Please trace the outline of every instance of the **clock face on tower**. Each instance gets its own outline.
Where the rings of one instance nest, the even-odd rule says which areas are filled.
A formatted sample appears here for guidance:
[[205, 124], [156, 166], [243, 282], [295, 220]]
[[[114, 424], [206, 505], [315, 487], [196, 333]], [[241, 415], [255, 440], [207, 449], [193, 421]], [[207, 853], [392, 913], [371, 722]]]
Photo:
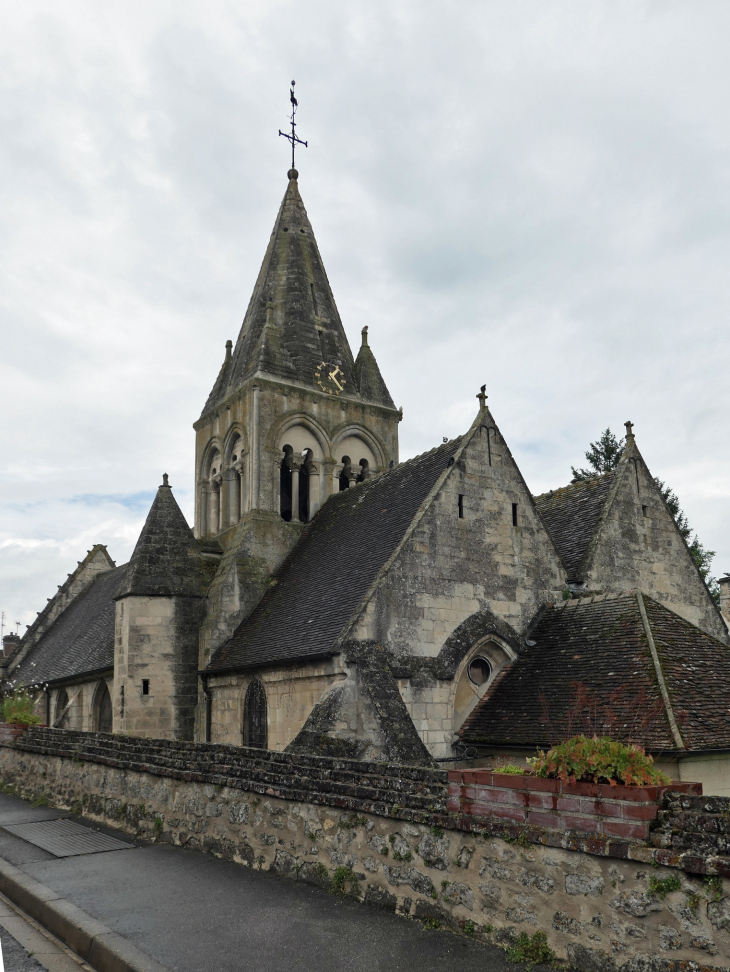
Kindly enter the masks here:
[[344, 390], [345, 382], [345, 377], [339, 366], [333, 363], [322, 361], [315, 370], [315, 381], [323, 391], [332, 394], [338, 395]]

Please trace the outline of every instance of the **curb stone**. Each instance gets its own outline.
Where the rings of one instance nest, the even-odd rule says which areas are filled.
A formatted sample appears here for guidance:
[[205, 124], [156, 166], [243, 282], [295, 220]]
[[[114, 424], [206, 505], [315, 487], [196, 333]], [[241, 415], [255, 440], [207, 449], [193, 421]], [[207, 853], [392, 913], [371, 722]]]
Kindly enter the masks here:
[[170, 972], [169, 969], [101, 922], [91, 917], [72, 903], [0, 857], [0, 892], [43, 926], [98, 972]]

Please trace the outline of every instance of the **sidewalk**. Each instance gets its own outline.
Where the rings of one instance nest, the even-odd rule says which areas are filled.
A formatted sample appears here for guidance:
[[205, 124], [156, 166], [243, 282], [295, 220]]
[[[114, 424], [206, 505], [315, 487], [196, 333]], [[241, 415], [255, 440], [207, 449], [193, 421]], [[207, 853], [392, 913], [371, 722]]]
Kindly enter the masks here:
[[[130, 848], [58, 857], [2, 829], [9, 826], [70, 816], [50, 808], [36, 808], [16, 797], [0, 794], [0, 858], [50, 890], [53, 905], [73, 916], [75, 909], [57, 901], [59, 896], [142, 951], [175, 972], [239, 972], [243, 969], [271, 972], [306, 970], [310, 972], [392, 972], [465, 972], [518, 970], [500, 949], [465, 940], [447, 932], [426, 930], [422, 924], [317, 889], [186, 849], [147, 843], [116, 833]], [[74, 822], [91, 827], [83, 818], [73, 817]], [[111, 835], [113, 830], [93, 827]]]

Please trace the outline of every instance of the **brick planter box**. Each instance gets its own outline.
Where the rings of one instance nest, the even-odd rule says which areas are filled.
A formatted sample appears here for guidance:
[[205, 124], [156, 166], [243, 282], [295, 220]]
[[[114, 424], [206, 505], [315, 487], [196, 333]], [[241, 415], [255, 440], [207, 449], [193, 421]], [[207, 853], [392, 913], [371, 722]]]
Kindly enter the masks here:
[[453, 770], [448, 773], [448, 811], [505, 824], [521, 824], [606, 837], [646, 841], [661, 806], [664, 793], [669, 791], [702, 796], [702, 784], [676, 782], [658, 786], [632, 786], [586, 783], [567, 784], [559, 780], [537, 778], [529, 774], [514, 775], [482, 770]]
[[0, 722], [0, 743], [11, 743], [23, 735], [27, 728], [26, 726], [10, 723]]

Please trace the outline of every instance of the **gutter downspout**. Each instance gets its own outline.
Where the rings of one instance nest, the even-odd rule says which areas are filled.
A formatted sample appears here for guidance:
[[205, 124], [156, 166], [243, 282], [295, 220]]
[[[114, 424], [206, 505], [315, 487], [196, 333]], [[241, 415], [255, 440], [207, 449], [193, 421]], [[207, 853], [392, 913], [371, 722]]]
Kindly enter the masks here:
[[210, 744], [211, 740], [212, 701], [212, 697], [208, 687], [207, 674], [200, 672], [200, 676], [205, 702], [205, 742]]
[[682, 750], [686, 749], [677, 723], [674, 714], [653, 636], [649, 623], [641, 592], [637, 591], [636, 595], [644, 629], [646, 634], [662, 697], [673, 737], [678, 749]]

